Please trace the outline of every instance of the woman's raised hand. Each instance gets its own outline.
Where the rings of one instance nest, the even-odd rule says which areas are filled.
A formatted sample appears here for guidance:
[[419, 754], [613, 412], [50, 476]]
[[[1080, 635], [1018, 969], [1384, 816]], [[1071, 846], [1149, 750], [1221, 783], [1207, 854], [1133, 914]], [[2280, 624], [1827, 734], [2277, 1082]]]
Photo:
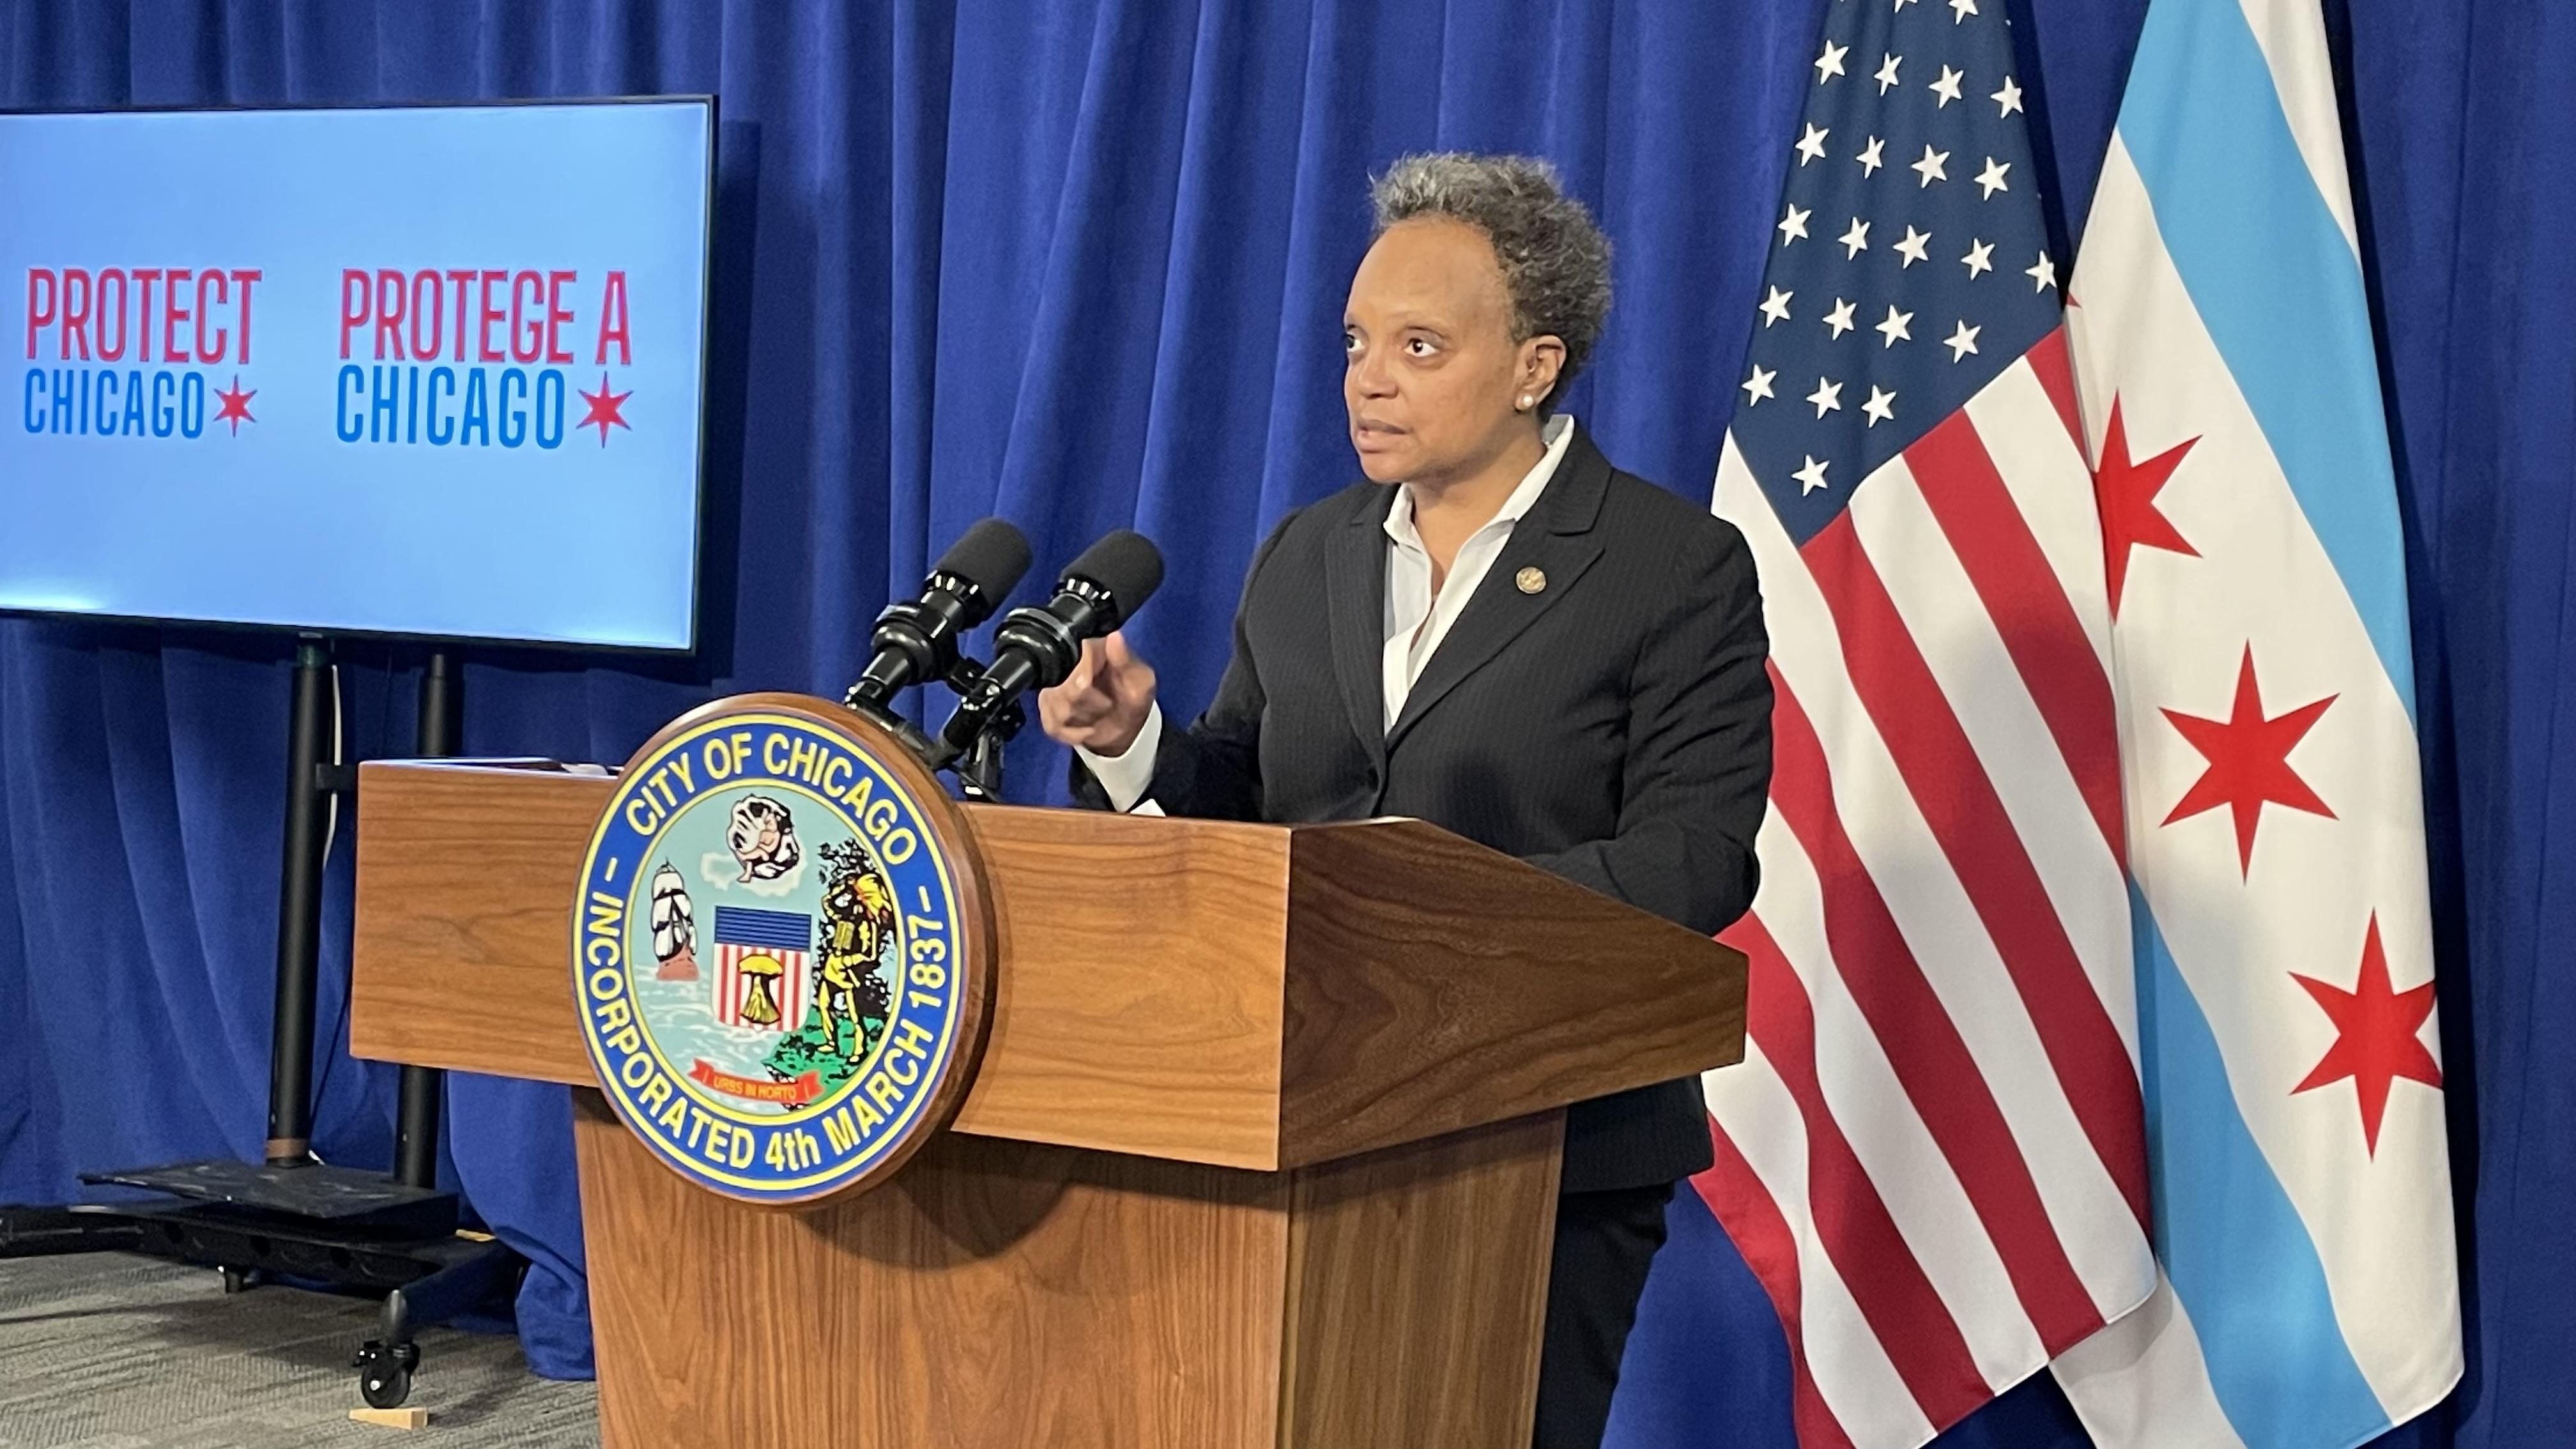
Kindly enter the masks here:
[[1149, 717], [1156, 698], [1156, 676], [1152, 667], [1134, 655], [1119, 631], [1085, 642], [1080, 660], [1064, 682], [1038, 694], [1040, 722], [1049, 738], [1105, 758], [1121, 757], [1134, 744]]

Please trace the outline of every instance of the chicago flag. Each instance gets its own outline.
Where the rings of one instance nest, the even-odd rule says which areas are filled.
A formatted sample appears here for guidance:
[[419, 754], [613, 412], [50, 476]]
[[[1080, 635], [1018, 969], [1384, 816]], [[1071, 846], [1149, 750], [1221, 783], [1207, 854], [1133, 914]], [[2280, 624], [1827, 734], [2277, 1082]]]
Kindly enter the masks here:
[[2462, 1372], [2406, 597], [2394, 483], [2319, 0], [2153, 0], [2074, 276], [2070, 329], [2103, 530], [2124, 787], [2159, 1289], [2146, 1306], [2058, 1360], [2056, 1376], [2104, 1449], [2342, 1449], [2436, 1404]]

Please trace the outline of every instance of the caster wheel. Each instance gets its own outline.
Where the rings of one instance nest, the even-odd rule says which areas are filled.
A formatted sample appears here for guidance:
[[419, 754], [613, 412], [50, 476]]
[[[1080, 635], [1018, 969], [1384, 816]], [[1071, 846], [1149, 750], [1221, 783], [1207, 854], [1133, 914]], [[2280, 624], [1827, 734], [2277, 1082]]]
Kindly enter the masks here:
[[412, 1373], [410, 1369], [391, 1364], [372, 1365], [361, 1374], [360, 1385], [363, 1398], [371, 1408], [390, 1409], [401, 1406], [408, 1397], [412, 1386]]
[[358, 1370], [362, 1397], [371, 1408], [389, 1409], [401, 1406], [408, 1397], [421, 1356], [418, 1344], [407, 1339], [389, 1343], [380, 1339], [371, 1339], [362, 1344], [352, 1364]]
[[219, 1268], [224, 1294], [229, 1295], [241, 1293], [256, 1285], [257, 1277], [253, 1271], [226, 1265]]

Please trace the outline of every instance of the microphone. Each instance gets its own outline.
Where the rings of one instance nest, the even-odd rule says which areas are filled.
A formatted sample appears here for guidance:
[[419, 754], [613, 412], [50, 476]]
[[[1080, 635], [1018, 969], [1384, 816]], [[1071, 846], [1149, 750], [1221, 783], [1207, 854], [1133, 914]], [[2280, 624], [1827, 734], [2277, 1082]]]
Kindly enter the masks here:
[[958, 664], [960, 636], [983, 622], [1026, 574], [1032, 556], [1022, 531], [1000, 518], [987, 518], [970, 527], [934, 565], [917, 600], [891, 602], [879, 615], [871, 638], [875, 656], [844, 699], [848, 707], [882, 715], [892, 697], [907, 686], [943, 681]]
[[1022, 607], [1006, 615], [996, 634], [994, 660], [969, 690], [943, 731], [943, 740], [953, 749], [965, 751], [989, 728], [1012, 713], [1020, 694], [1061, 684], [1078, 662], [1084, 640], [1107, 634], [1130, 620], [1159, 587], [1164, 573], [1163, 559], [1152, 541], [1130, 530], [1117, 530], [1102, 538], [1066, 567], [1054, 598], [1043, 607]]

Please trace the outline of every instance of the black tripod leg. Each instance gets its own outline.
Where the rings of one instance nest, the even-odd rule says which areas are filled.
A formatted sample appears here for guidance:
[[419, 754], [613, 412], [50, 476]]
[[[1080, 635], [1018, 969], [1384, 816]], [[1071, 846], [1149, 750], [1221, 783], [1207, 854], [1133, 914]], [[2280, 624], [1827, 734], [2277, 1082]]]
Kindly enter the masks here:
[[[394, 1178], [403, 1185], [427, 1189], [435, 1187], [443, 1073], [427, 1067], [406, 1065], [401, 1068], [395, 1155]], [[421, 758], [447, 758], [456, 754], [461, 736], [462, 674], [455, 658], [444, 649], [430, 653], [423, 668], [417, 712], [416, 751]]]

